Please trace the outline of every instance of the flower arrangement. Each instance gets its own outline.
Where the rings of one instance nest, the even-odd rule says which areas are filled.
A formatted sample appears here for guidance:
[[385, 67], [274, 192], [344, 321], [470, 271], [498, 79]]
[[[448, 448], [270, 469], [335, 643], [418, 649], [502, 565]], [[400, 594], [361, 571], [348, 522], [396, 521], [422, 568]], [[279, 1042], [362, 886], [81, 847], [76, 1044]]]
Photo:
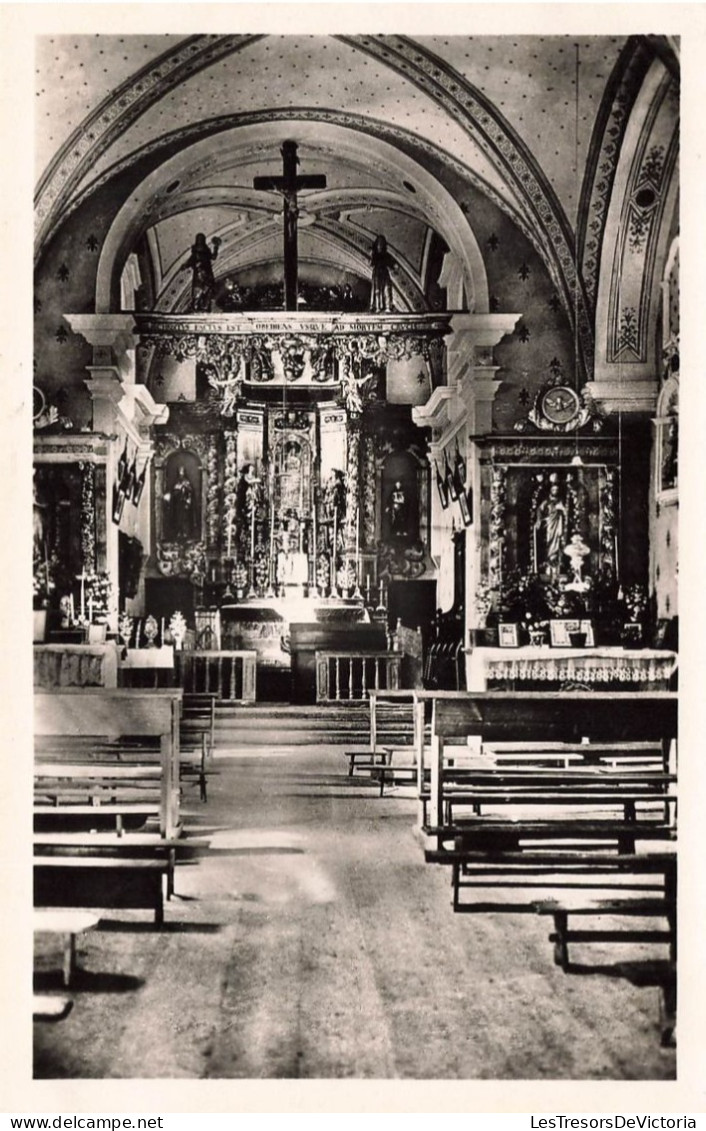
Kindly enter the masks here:
[[56, 573], [58, 566], [58, 560], [54, 554], [49, 559], [41, 558], [36, 558], [34, 562], [33, 577], [33, 608], [42, 609], [48, 606], [50, 598], [56, 587]]
[[642, 623], [646, 615], [648, 603], [646, 590], [644, 586], [639, 584], [633, 584], [625, 590], [624, 599], [624, 604], [629, 616], [629, 620], [634, 623]]
[[248, 579], [248, 575], [246, 565], [241, 561], [237, 561], [234, 566], [232, 576], [233, 583], [237, 590], [241, 591], [245, 589]]
[[330, 582], [330, 564], [327, 554], [321, 553], [318, 558], [316, 572], [316, 582], [319, 589], [324, 590], [328, 589]]
[[86, 575], [84, 582], [84, 593], [86, 606], [93, 623], [105, 623], [108, 614], [111, 591], [111, 584], [107, 571], [92, 571]]
[[481, 580], [475, 585], [474, 598], [474, 605], [479, 618], [479, 626], [482, 627], [486, 622], [489, 613], [493, 605], [497, 590], [493, 589], [487, 580]]

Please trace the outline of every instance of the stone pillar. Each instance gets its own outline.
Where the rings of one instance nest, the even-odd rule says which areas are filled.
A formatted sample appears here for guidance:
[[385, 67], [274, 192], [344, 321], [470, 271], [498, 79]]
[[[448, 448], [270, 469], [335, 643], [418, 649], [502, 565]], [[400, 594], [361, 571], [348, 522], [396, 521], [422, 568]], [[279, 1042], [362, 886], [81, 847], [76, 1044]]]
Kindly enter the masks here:
[[[89, 376], [85, 383], [92, 401], [93, 432], [105, 436], [109, 442], [105, 471], [105, 497], [101, 509], [105, 516], [106, 570], [111, 581], [112, 603], [109, 624], [113, 630], [117, 627], [118, 599], [118, 530], [141, 539], [146, 555], [151, 552], [150, 500], [149, 475], [138, 506], [126, 505], [119, 525], [113, 521], [113, 502], [119, 456], [127, 444], [131, 449], [131, 458], [136, 458], [138, 475], [152, 455], [152, 430], [154, 425], [167, 423], [169, 406], [157, 404], [145, 386], [136, 382], [135, 357], [137, 338], [133, 331], [134, 321], [131, 315], [79, 315], [67, 314], [66, 318], [74, 332], [80, 334], [93, 348], [93, 364], [87, 367]], [[140, 611], [139, 591], [132, 611]]]
[[473, 522], [466, 529], [465, 628], [475, 627], [477, 620], [474, 598], [476, 586], [481, 577], [480, 480], [478, 456], [472, 437], [489, 434], [492, 430], [493, 402], [500, 385], [492, 352], [493, 347], [513, 330], [522, 314], [457, 314], [451, 318], [451, 332], [446, 339], [447, 363], [447, 384], [434, 390], [427, 404], [413, 408], [413, 419], [419, 426], [432, 428], [430, 458], [432, 462], [431, 552], [438, 569], [438, 604], [445, 612], [453, 601], [454, 548], [452, 534], [463, 522], [458, 504], [450, 500], [447, 508], [443, 509], [436, 483], [435, 462], [443, 477], [446, 454], [452, 469], [457, 449], [466, 462], [467, 474], [465, 487], [473, 494]]

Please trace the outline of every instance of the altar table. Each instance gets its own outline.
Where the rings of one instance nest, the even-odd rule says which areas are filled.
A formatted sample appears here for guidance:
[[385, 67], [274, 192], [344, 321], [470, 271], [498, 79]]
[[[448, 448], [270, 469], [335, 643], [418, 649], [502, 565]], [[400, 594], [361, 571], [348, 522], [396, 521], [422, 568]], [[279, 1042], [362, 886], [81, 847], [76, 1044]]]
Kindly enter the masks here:
[[466, 650], [466, 673], [468, 691], [486, 691], [489, 685], [511, 687], [532, 682], [558, 686], [569, 682], [606, 687], [610, 683], [627, 690], [632, 686], [641, 690], [655, 690], [666, 689], [677, 666], [677, 655], [671, 651], [643, 649], [627, 650], [619, 646], [588, 648], [555, 648], [547, 646], [527, 646], [518, 648], [480, 647]]

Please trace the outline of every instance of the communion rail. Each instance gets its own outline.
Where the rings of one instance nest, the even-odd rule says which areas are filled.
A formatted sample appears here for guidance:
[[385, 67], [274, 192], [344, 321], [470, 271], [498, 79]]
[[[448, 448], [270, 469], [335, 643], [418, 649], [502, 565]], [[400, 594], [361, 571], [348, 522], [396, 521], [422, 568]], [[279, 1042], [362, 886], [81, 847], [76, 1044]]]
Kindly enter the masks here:
[[400, 686], [400, 673], [402, 654], [398, 651], [349, 651], [336, 652], [316, 651], [316, 681], [317, 703], [346, 700], [367, 700], [369, 690], [397, 690]]
[[247, 650], [229, 651], [221, 650], [181, 651], [175, 653], [177, 680], [185, 693], [207, 693], [216, 695], [219, 699], [238, 702], [254, 702], [256, 698], [256, 652]]

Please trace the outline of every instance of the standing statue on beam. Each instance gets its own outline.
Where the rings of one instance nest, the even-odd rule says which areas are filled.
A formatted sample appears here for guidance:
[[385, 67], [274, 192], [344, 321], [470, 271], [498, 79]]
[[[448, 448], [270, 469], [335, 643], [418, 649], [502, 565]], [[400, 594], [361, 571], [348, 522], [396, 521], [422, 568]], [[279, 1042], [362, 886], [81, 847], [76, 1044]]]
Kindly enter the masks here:
[[221, 242], [220, 238], [215, 236], [211, 240], [212, 248], [208, 246], [204, 233], [198, 233], [192, 246], [190, 257], [181, 267], [180, 271], [192, 269], [191, 313], [210, 313], [215, 289], [215, 282], [212, 264], [217, 257]]
[[370, 312], [389, 312], [394, 310], [392, 295], [392, 285], [390, 271], [396, 269], [396, 263], [388, 252], [386, 238], [378, 234], [372, 246], [371, 256], [372, 276], [371, 283]]

